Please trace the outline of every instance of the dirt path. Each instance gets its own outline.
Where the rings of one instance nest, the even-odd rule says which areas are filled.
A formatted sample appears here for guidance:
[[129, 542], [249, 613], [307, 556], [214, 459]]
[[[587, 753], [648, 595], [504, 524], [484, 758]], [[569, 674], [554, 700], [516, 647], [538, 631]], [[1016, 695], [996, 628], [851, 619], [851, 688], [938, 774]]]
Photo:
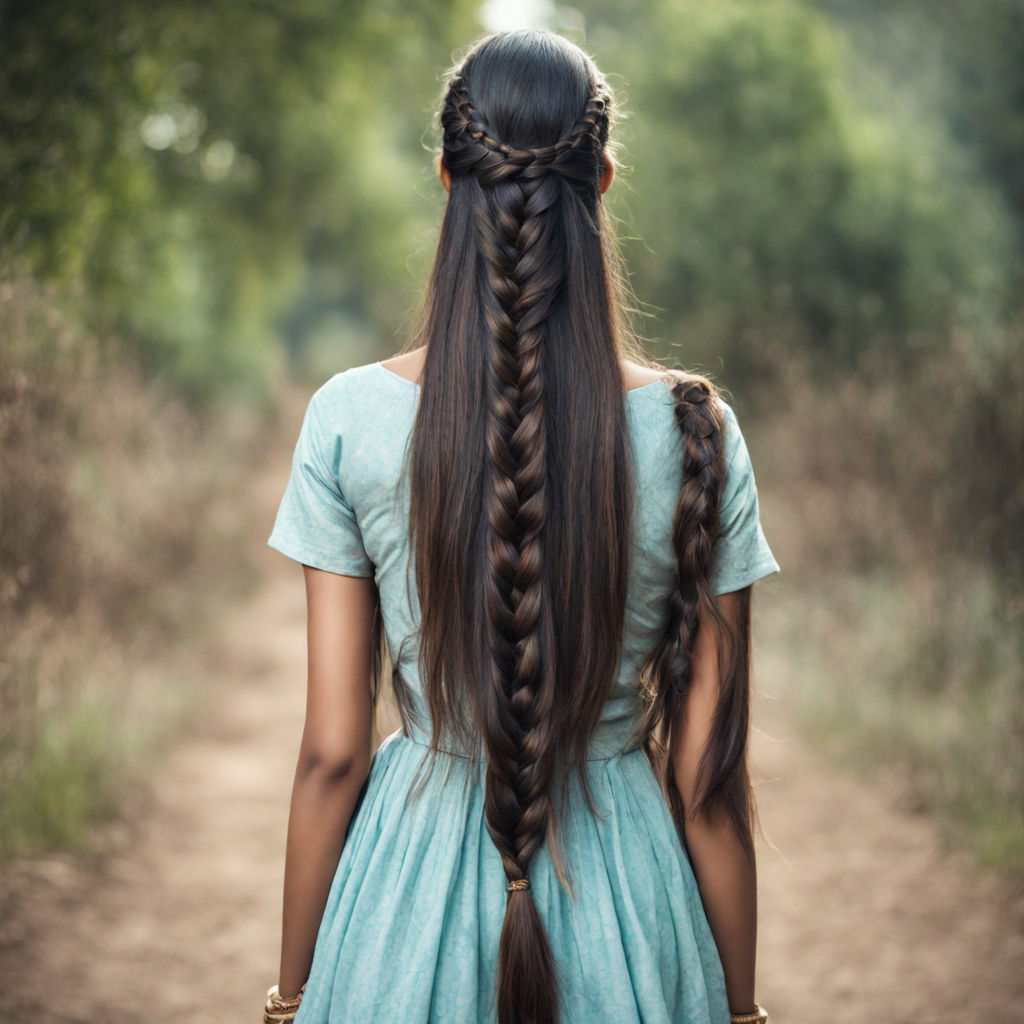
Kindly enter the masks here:
[[752, 768], [764, 830], [775, 848], [760, 844], [758, 992], [776, 1024], [909, 1024], [933, 1020], [951, 1024], [1024, 1021], [1024, 899], [994, 878], [982, 876], [964, 853], [946, 853], [930, 821], [901, 811], [899, 790], [883, 782], [873, 787], [829, 768], [803, 745], [786, 721], [784, 703], [769, 697], [769, 687], [784, 669], [767, 654], [759, 662]]
[[[261, 586], [226, 625], [205, 662], [215, 695], [203, 728], [180, 742], [165, 763], [143, 813], [108, 830], [108, 856], [89, 866], [62, 855], [19, 865], [3, 878], [7, 919], [0, 923], [0, 961], [5, 1019], [41, 1023], [169, 1024], [191, 1018], [229, 1024], [258, 1021], [264, 991], [276, 976], [286, 814], [304, 706], [304, 600], [299, 567], [265, 548]], [[991, 879], [980, 878], [963, 857], [944, 855], [929, 823], [896, 811], [893, 798], [826, 768], [805, 749], [786, 722], [784, 702], [766, 699], [771, 679], [785, 668], [768, 654], [760, 659], [753, 766], [763, 822], [777, 849], [760, 844], [759, 998], [772, 1012], [772, 1024], [900, 1024], [933, 1019], [955, 1024], [1009, 1021], [1024, 1002], [1024, 906]], [[269, 525], [287, 470], [284, 451], [278, 452], [255, 514]]]

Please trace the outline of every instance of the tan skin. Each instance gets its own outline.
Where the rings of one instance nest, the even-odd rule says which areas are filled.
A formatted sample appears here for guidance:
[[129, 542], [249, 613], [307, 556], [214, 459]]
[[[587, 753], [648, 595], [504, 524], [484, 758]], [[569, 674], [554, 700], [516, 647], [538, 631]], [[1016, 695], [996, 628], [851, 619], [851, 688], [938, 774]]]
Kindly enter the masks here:
[[[684, 826], [691, 861], [706, 913], [723, 966], [729, 1005], [733, 1014], [753, 1013], [757, 918], [756, 863], [744, 849], [726, 815], [713, 822], [705, 816], [687, 816]], [[700, 619], [692, 657], [692, 678], [685, 708], [671, 730], [670, 748], [674, 777], [685, 807], [695, 807], [698, 791], [696, 787], [697, 766], [709, 736], [720, 685], [717, 651], [717, 626], [707, 618]], [[740, 607], [739, 592], [720, 595], [718, 607], [734, 629], [738, 628]]]
[[[373, 578], [349, 577], [305, 566], [308, 660], [306, 714], [292, 791], [286, 847], [279, 988], [283, 997], [295, 996], [309, 975], [318, 930], [359, 793], [369, 772], [372, 755], [371, 628], [378, 595]], [[753, 1011], [756, 926], [756, 870], [730, 826], [692, 817], [686, 824], [686, 837], [703, 902], [723, 965], [729, 1004], [733, 1014]], [[694, 805], [697, 760], [707, 741], [719, 683], [713, 623], [705, 622], [699, 627], [693, 661], [693, 677], [686, 712], [672, 731], [672, 756], [676, 781], [686, 807]], [[386, 368], [415, 382], [421, 375], [424, 347], [384, 361]], [[628, 388], [642, 387], [661, 376], [657, 370], [624, 360], [623, 373]], [[722, 611], [736, 623], [738, 603], [735, 593], [720, 597]], [[614, 165], [606, 153], [600, 192], [605, 193], [614, 175]], [[449, 184], [447, 170], [439, 166], [439, 176], [447, 191]]]

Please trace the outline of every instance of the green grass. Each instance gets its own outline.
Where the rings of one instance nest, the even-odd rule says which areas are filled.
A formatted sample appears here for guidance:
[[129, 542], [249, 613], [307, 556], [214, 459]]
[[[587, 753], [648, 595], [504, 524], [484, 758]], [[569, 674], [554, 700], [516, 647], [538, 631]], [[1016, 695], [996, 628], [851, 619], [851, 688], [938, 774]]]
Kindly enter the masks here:
[[[118, 817], [129, 794], [146, 787], [174, 738], [201, 713], [206, 695], [200, 658], [206, 638], [194, 610], [177, 622], [176, 643], [169, 642], [171, 626], [166, 620], [154, 631], [138, 630], [130, 641], [95, 622], [64, 622], [58, 635], [52, 633], [53, 620], [35, 615], [21, 620], [5, 659], [8, 679], [18, 682], [3, 692], [9, 713], [0, 720], [0, 863], [60, 848], [84, 852], [93, 850], [97, 826]], [[238, 592], [246, 573], [234, 579], [221, 579], [215, 593]]]
[[6, 859], [19, 853], [44, 848], [78, 846], [92, 824], [112, 816], [118, 808], [121, 783], [126, 780], [126, 767], [116, 726], [116, 709], [99, 703], [85, 704], [65, 710], [58, 719], [45, 723], [34, 741], [19, 778], [0, 788], [0, 856]]

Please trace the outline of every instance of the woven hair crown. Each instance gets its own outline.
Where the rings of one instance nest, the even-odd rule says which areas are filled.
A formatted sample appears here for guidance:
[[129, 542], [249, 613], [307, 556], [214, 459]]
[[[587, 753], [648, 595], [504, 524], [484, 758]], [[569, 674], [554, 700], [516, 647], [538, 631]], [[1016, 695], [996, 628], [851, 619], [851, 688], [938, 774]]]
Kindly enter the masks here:
[[517, 174], [533, 177], [545, 172], [555, 172], [575, 181], [591, 181], [599, 172], [599, 155], [607, 139], [610, 108], [610, 95], [604, 83], [598, 83], [588, 100], [580, 117], [569, 133], [552, 145], [534, 148], [516, 148], [496, 138], [471, 101], [465, 82], [460, 75], [451, 81], [441, 118], [443, 133], [444, 166], [453, 174], [475, 173], [483, 184], [491, 184]]

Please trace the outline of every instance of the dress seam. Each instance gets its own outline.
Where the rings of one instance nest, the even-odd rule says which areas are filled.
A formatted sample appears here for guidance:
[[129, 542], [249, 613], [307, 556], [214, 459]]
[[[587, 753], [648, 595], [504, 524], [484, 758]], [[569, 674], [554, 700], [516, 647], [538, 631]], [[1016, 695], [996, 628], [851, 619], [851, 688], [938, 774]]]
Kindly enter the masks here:
[[[598, 761], [606, 761], [642, 749], [642, 744], [638, 741], [618, 749], [606, 755], [592, 756], [587, 758], [587, 762]], [[486, 760], [460, 752], [448, 750], [444, 748], [437, 748], [439, 753], [455, 759], [464, 760], [479, 764], [485, 764]], [[416, 737], [404, 733], [399, 729], [393, 734], [425, 748], [429, 749], [430, 744]]]

